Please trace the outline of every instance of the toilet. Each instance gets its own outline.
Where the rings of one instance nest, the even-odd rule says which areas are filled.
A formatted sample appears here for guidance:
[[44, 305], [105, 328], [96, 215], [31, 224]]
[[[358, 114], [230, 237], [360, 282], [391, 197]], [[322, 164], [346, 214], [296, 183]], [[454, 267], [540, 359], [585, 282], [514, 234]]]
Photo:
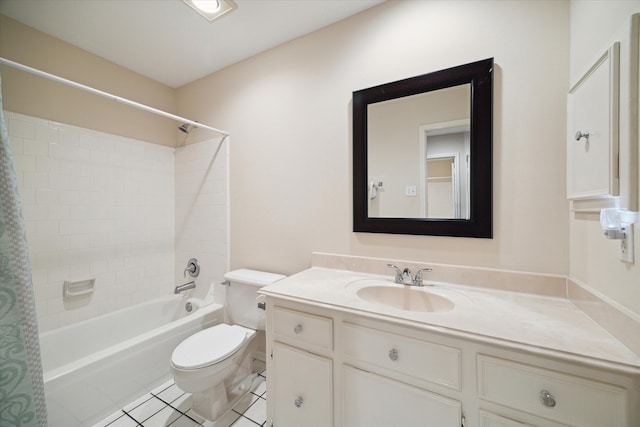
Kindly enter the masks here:
[[176, 385], [193, 396], [193, 411], [208, 420], [215, 421], [226, 413], [236, 402], [250, 391], [252, 383], [258, 375], [252, 371], [252, 361], [256, 346], [256, 331], [265, 329], [265, 312], [257, 307], [257, 289], [280, 280], [286, 276], [271, 273], [246, 269], [240, 269], [229, 272], [224, 275], [227, 284], [226, 307], [228, 318], [232, 324], [221, 324], [202, 330], [187, 338], [176, 347], [171, 356], [170, 367]]

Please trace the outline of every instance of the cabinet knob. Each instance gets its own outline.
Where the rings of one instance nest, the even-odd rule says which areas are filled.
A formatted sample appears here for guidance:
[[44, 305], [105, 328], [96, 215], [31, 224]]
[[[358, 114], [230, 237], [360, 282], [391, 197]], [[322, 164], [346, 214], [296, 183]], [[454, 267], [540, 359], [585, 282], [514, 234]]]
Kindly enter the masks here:
[[295, 407], [298, 408], [302, 407], [303, 403], [303, 399], [302, 397], [298, 397], [294, 402]]
[[575, 135], [576, 142], [577, 141], [578, 141], [582, 138], [586, 138], [588, 141], [590, 134], [590, 132], [586, 131], [588, 132], [577, 131]]
[[390, 360], [395, 361], [397, 361], [399, 356], [397, 349], [394, 348], [389, 351], [389, 356]]
[[294, 333], [296, 334], [300, 334], [303, 330], [303, 325], [301, 324], [297, 324], [293, 329]]
[[546, 390], [542, 390], [540, 391], [540, 395], [539, 397], [542, 404], [548, 407], [555, 407], [556, 403], [556, 401], [552, 394]]

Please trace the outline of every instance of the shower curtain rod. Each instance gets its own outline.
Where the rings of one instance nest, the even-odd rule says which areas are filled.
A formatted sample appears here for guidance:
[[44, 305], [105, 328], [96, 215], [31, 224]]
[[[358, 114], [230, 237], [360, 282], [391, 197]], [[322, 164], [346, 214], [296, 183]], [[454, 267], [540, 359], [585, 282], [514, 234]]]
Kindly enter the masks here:
[[0, 57], [0, 63], [38, 76], [42, 77], [95, 94], [148, 112], [188, 124], [194, 127], [211, 130], [223, 135], [223, 139], [230, 135], [226, 132], [219, 129], [182, 117], [124, 98], [63, 78], [34, 68]]

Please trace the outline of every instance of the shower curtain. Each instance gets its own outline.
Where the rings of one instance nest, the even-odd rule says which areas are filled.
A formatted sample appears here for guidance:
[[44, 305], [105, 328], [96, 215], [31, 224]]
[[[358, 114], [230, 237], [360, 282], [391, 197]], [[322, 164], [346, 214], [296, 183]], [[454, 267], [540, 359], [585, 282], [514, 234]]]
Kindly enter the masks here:
[[3, 115], [1, 83], [0, 77], [0, 427], [43, 427], [47, 425], [43, 380], [35, 306], [24, 224], [6, 126]]

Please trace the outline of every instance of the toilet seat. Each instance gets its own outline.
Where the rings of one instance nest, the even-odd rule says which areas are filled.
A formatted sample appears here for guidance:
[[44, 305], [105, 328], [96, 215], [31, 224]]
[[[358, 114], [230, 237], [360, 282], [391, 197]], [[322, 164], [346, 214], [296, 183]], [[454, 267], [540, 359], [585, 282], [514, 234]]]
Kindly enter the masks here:
[[171, 361], [176, 368], [183, 369], [199, 369], [216, 363], [227, 358], [239, 350], [251, 331], [239, 325], [235, 325], [219, 324], [196, 333], [186, 339], [176, 347], [172, 354]]

